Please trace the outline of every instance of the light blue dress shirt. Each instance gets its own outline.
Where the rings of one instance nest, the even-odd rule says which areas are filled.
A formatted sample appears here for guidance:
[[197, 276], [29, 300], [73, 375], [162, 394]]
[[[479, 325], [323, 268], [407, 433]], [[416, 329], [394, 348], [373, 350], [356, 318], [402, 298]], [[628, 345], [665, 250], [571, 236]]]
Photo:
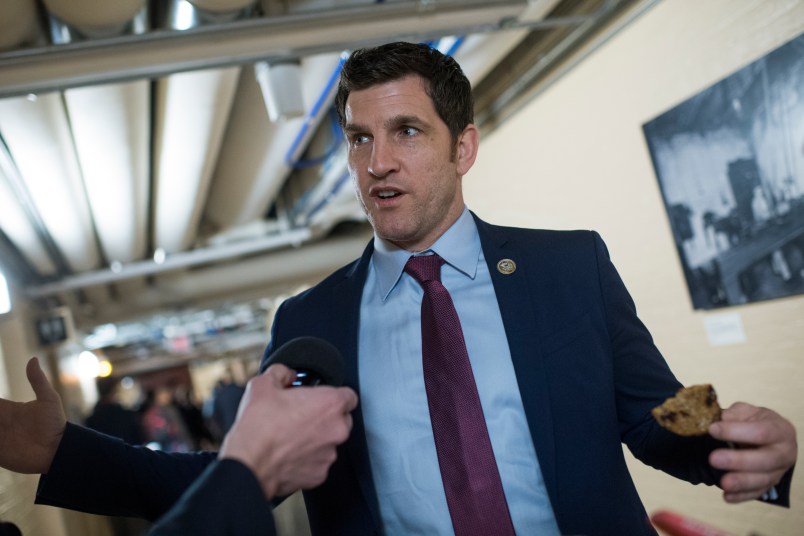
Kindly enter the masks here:
[[[439, 470], [423, 379], [420, 318], [423, 289], [403, 269], [411, 253], [374, 237], [375, 250], [369, 268], [361, 305], [359, 363], [361, 401], [371, 466], [385, 532], [389, 536], [450, 535], [453, 531]], [[507, 501], [516, 533], [522, 535], [559, 535], [558, 529], [547, 494], [524, 412], [499, 309], [474, 220], [465, 208], [462, 216], [430, 249], [446, 260], [442, 270], [442, 282], [451, 295], [461, 322], [468, 352]]]

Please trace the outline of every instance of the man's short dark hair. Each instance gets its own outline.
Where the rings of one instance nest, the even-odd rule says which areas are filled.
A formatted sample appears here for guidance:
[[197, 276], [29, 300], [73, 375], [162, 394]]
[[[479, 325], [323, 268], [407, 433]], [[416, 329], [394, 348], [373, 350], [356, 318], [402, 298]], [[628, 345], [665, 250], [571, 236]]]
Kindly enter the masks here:
[[466, 126], [473, 122], [473, 101], [470, 83], [455, 60], [426, 44], [418, 44], [403, 42], [394, 42], [371, 48], [356, 49], [343, 66], [335, 102], [341, 126], [345, 125], [345, 106], [350, 92], [366, 89], [377, 85], [399, 80], [410, 75], [418, 75], [424, 80], [426, 92], [433, 102], [436, 112], [448, 127], [454, 141], [461, 134]]

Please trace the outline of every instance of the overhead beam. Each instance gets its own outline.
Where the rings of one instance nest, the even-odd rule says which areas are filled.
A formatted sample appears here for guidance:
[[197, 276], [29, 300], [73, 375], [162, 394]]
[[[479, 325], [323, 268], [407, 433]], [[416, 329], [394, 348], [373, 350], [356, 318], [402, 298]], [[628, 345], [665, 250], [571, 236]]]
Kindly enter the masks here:
[[[92, 40], [62, 45], [16, 51], [0, 55], [0, 97], [37, 93], [95, 84], [163, 76], [171, 73], [259, 61], [274, 61], [330, 51], [338, 51], [397, 39], [422, 41], [443, 36], [492, 31], [519, 25], [518, 17], [528, 12], [529, 1], [523, 0], [501, 0], [493, 2], [474, 0], [440, 0], [436, 2], [420, 1], [377, 3], [359, 7], [333, 9], [311, 13], [243, 20], [180, 31], [159, 30], [144, 34]], [[539, 22], [527, 21], [530, 26]]]
[[27, 288], [25, 293], [32, 298], [40, 298], [71, 290], [128, 280], [212, 263], [224, 262], [234, 258], [241, 257], [292, 246], [297, 247], [313, 239], [313, 233], [309, 229], [301, 228], [275, 235], [271, 235], [249, 241], [208, 248], [202, 248], [176, 253], [167, 257], [162, 263], [151, 260], [133, 262], [110, 269], [99, 270], [66, 277], [54, 282]]

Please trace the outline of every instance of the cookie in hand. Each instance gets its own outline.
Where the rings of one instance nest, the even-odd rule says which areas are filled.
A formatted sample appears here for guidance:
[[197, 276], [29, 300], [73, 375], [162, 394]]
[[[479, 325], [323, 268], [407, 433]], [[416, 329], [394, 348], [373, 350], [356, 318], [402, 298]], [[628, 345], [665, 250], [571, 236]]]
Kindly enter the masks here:
[[660, 425], [676, 434], [683, 436], [695, 436], [707, 434], [710, 424], [721, 419], [721, 411], [714, 388], [709, 384], [700, 384], [680, 389], [674, 397], [669, 398], [661, 405], [654, 408], [651, 413]]

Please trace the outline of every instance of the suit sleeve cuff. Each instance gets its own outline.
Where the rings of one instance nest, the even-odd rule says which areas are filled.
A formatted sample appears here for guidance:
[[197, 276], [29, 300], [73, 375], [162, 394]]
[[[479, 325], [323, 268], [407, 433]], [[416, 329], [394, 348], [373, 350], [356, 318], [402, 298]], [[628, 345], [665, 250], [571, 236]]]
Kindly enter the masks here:
[[790, 491], [794, 467], [791, 467], [785, 474], [777, 485], [773, 487], [761, 497], [759, 500], [766, 503], [790, 508]]

